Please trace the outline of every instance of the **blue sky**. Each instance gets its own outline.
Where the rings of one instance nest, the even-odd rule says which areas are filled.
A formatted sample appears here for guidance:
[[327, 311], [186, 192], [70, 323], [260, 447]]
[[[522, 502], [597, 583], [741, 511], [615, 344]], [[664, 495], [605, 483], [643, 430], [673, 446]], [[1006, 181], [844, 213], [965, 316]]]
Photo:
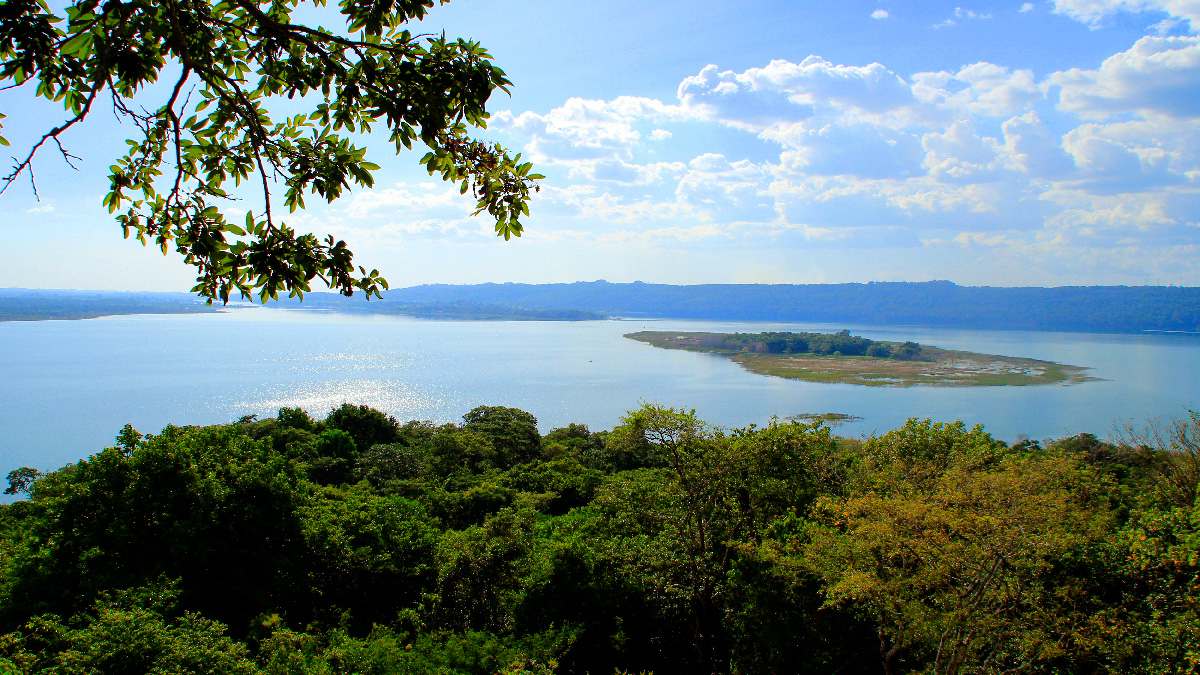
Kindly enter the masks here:
[[[612, 2], [452, 0], [416, 29], [479, 39], [514, 81], [513, 95], [492, 98], [493, 121], [484, 135], [526, 154], [547, 177], [521, 240], [497, 241], [487, 221], [469, 216], [473, 203], [415, 166], [420, 153], [395, 157], [384, 139], [369, 143], [380, 170], [376, 187], [289, 217], [289, 225], [346, 239], [362, 264], [380, 269], [395, 286], [425, 283], [550, 282], [599, 279], [672, 283], [790, 283], [948, 279], [964, 285], [1200, 284], [1200, 0], [1071, 0], [952, 3], [906, 0], [807, 2], [764, 0]], [[100, 203], [107, 165], [120, 153], [127, 130], [100, 114], [66, 142], [84, 161], [77, 173], [46, 152], [36, 164], [41, 202], [22, 184], [0, 198], [0, 286], [186, 290], [192, 275], [175, 260], [126, 241]], [[14, 150], [63, 116], [19, 92], [4, 92], [0, 104]], [[256, 208], [252, 198], [232, 208]]]

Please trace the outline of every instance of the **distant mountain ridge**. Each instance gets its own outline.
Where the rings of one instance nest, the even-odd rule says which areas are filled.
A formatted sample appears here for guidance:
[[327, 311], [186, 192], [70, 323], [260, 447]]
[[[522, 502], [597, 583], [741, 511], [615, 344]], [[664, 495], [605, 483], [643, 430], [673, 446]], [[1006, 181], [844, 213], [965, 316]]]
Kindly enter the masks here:
[[617, 316], [701, 319], [937, 326], [963, 328], [1130, 333], [1149, 331], [1200, 332], [1200, 288], [1148, 286], [1016, 287], [966, 287], [947, 281], [791, 285], [743, 284], [677, 285], [596, 281], [552, 284], [423, 285], [389, 291], [389, 299], [417, 302], [458, 301], [505, 304], [533, 309], [570, 308]]
[[0, 321], [76, 320], [118, 315], [155, 314], [209, 313], [216, 311], [216, 307], [209, 306], [196, 296], [188, 293], [139, 292], [39, 289], [0, 288]]
[[[87, 319], [113, 315], [203, 313], [219, 311], [222, 307], [220, 302], [210, 306], [193, 294], [183, 293], [0, 288], [0, 322]], [[447, 301], [411, 302], [395, 299], [367, 301], [362, 294], [346, 297], [336, 293], [317, 292], [305, 294], [303, 302], [295, 298], [283, 297], [267, 305], [290, 309], [407, 316], [437, 320], [502, 321], [585, 321], [606, 319], [604, 315], [576, 309], [514, 307], [510, 304], [486, 303], [459, 300]], [[234, 307], [256, 307], [258, 303], [235, 300]]]

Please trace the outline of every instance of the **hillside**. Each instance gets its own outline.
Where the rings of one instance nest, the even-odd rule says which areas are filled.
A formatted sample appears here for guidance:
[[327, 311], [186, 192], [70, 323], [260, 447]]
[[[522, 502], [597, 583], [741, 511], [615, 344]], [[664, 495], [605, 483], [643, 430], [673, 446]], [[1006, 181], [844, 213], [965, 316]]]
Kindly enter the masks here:
[[748, 285], [718, 284], [690, 286], [596, 281], [565, 284], [540, 284], [424, 285], [390, 291], [387, 298], [406, 301], [464, 301], [505, 304], [534, 309], [569, 308], [619, 316], [725, 320], [781, 321], [886, 325], [913, 325], [964, 328], [1129, 333], [1148, 331], [1200, 332], [1200, 287], [964, 287], [947, 281], [793, 285]]

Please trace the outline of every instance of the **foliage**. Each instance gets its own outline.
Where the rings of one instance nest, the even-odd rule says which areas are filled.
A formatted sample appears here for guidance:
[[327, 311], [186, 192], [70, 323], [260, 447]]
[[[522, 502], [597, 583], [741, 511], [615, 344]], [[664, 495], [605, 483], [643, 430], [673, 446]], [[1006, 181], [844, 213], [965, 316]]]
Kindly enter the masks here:
[[912, 419], [898, 429], [863, 440], [836, 438], [818, 421], [721, 430], [691, 412], [648, 403], [626, 415], [610, 433], [572, 424], [540, 436], [532, 415], [512, 408], [479, 407], [457, 425], [414, 421], [401, 425], [369, 407], [343, 406], [318, 421], [299, 409], [282, 409], [277, 418], [142, 434], [126, 425], [113, 447], [33, 481], [24, 500], [0, 506], [0, 673], [182, 672], [316, 674], [779, 673], [1065, 674], [1196, 675], [1200, 670], [1200, 502], [1180, 498], [1194, 492], [1185, 446], [1196, 420], [1165, 426], [1185, 433], [1163, 444], [1106, 442], [1090, 434], [1007, 446], [979, 427]]
[[224, 626], [195, 613], [175, 611], [175, 592], [171, 587], [151, 586], [102, 595], [89, 609], [66, 622], [52, 614], [34, 617], [13, 635], [6, 647], [10, 662], [20, 664], [22, 672], [80, 675], [95, 673], [142, 673], [160, 675], [180, 673], [211, 673], [215, 675], [255, 675], [260, 672], [249, 656], [246, 646], [227, 637]]
[[537, 420], [533, 415], [518, 409], [499, 406], [478, 406], [463, 416], [465, 429], [482, 434], [490, 439], [497, 453], [496, 462], [500, 468], [505, 468], [534, 459], [540, 454], [541, 437], [537, 429]]
[[1122, 446], [1152, 450], [1155, 456], [1162, 458], [1160, 489], [1166, 499], [1177, 506], [1187, 506], [1195, 503], [1200, 495], [1197, 490], [1200, 480], [1200, 412], [1190, 411], [1188, 417], [1167, 422], [1153, 420], [1144, 428], [1138, 429], [1130, 423], [1119, 429]]
[[376, 443], [392, 443], [397, 437], [398, 425], [395, 419], [365, 405], [357, 406], [347, 403], [331, 412], [325, 421], [325, 426], [347, 432], [353, 439], [356, 452], [360, 454], [368, 450]]
[[29, 467], [21, 467], [10, 472], [7, 476], [8, 486], [4, 491], [4, 495], [14, 495], [26, 493], [30, 490], [37, 479], [41, 477], [41, 472], [36, 469]]
[[909, 358], [919, 353], [920, 347], [914, 343], [907, 343], [895, 355], [889, 345], [858, 336], [851, 336], [849, 330], [845, 329], [834, 334], [802, 332], [770, 332], [750, 334], [736, 333], [719, 336], [721, 341], [713, 345], [728, 349], [745, 350], [776, 354], [785, 353], [809, 353], [825, 355], [835, 354], [848, 355], [864, 355], [882, 358], [886, 358], [902, 354]]
[[819, 520], [807, 529], [808, 539], [797, 560], [825, 580], [826, 605], [851, 605], [877, 624], [885, 673], [896, 673], [904, 656], [910, 663], [926, 662], [925, 673], [952, 675], [962, 672], [1003, 672], [1060, 656], [1071, 649], [1084, 618], [1073, 611], [1081, 587], [1051, 573], [1056, 562], [1083, 548], [1103, 530], [1088, 502], [1089, 489], [1073, 484], [1087, 480], [1071, 460], [1057, 457], [1044, 459], [1009, 458], [985, 470], [956, 464], [927, 484], [883, 494], [873, 492], [820, 503]]
[[[338, 5], [345, 32], [297, 23], [293, 14], [310, 11], [300, 0], [225, 0], [217, 2], [75, 0], [57, 17], [43, 0], [11, 0], [0, 10], [0, 80], [7, 88], [33, 84], [37, 96], [63, 104], [68, 119], [45, 133], [2, 180], [4, 189], [26, 172], [33, 181], [32, 159], [43, 146], [52, 142], [69, 164], [74, 159], [59, 138], [108, 100], [117, 117], [133, 122], [141, 135], [110, 169], [110, 190], [103, 201], [129, 237], [153, 241], [166, 253], [171, 246], [199, 271], [194, 292], [228, 302], [231, 293], [273, 299], [280, 290], [302, 296], [316, 277], [348, 296], [358, 289], [376, 295], [388, 284], [377, 272], [355, 267], [345, 242], [299, 233], [278, 219], [279, 199], [292, 212], [304, 207], [306, 193], [332, 202], [353, 186], [372, 187], [378, 166], [366, 160], [366, 150], [353, 144], [353, 136], [383, 125], [398, 153], [419, 141], [429, 149], [420, 164], [477, 198], [476, 213], [487, 212], [503, 237], [520, 236], [531, 190], [542, 176], [497, 145], [472, 139], [467, 131], [487, 126], [486, 102], [495, 90], [506, 91], [509, 81], [478, 43], [436, 35], [414, 35], [408, 28], [425, 16], [436, 0], [365, 2], [345, 0]], [[260, 185], [263, 202], [260, 213], [248, 212], [242, 225], [226, 219], [221, 207], [243, 183]], [[268, 110], [268, 102], [281, 96], [293, 101], [284, 115]]]

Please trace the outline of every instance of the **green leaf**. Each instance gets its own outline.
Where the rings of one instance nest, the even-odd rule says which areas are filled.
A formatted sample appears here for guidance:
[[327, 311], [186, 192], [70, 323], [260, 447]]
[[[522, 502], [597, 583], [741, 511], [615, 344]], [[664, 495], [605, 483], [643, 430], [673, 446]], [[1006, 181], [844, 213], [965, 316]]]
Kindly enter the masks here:
[[84, 32], [73, 37], [64, 44], [60, 50], [62, 54], [78, 56], [81, 59], [85, 59], [90, 54], [90, 50], [93, 40], [93, 34], [90, 32]]

